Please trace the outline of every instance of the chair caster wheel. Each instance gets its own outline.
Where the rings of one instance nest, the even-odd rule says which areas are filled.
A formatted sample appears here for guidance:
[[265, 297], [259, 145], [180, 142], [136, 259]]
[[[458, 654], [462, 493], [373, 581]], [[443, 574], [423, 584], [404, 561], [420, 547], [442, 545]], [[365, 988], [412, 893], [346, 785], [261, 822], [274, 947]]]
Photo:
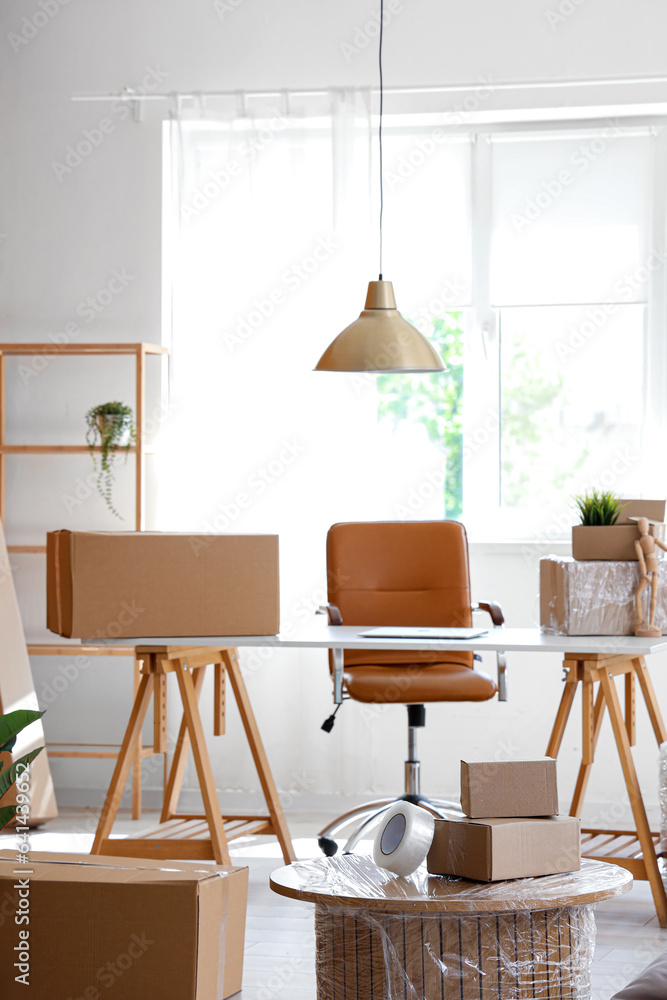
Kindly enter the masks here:
[[338, 843], [333, 839], [328, 837], [322, 836], [318, 838], [318, 846], [325, 856], [330, 857], [334, 856], [338, 850]]

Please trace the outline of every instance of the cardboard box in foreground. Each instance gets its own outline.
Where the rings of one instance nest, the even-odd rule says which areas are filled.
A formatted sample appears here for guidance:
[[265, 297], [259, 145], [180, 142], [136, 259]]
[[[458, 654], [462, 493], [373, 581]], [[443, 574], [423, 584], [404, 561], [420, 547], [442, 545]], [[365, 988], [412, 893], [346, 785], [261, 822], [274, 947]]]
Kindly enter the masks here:
[[[16, 852], [4, 851], [0, 853], [0, 893], [4, 922], [0, 936], [0, 996], [5, 1000], [33, 997], [37, 1000], [144, 1000], [173, 997], [182, 1000], [221, 1000], [241, 990], [248, 875], [248, 870], [205, 863], [167, 862], [61, 854], [30, 854], [28, 865], [16, 864]], [[28, 931], [28, 981], [16, 982], [22, 971], [21, 952], [13, 950], [26, 944], [19, 931]], [[28, 880], [28, 895], [19, 899], [18, 879]], [[28, 912], [29, 922], [15, 924], [15, 913]]]
[[551, 758], [543, 758], [535, 760], [517, 760], [478, 762], [461, 761], [461, 808], [469, 818], [554, 816], [559, 812], [557, 785], [557, 761]]
[[489, 881], [541, 876], [579, 870], [581, 865], [580, 842], [580, 820], [569, 816], [550, 818], [503, 818], [451, 820], [436, 820], [434, 839], [427, 858], [428, 873], [439, 875], [452, 875], [474, 880]]
[[189, 636], [274, 635], [279, 629], [278, 535], [199, 535], [153, 532], [74, 532], [63, 530], [47, 534], [47, 627], [62, 636], [84, 639]]

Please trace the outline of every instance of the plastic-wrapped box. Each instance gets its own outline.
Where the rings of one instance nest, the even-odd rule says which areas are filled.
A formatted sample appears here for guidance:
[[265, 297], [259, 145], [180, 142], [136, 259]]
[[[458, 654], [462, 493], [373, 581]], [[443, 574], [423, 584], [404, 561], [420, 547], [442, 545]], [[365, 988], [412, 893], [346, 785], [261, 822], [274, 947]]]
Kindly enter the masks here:
[[280, 894], [315, 902], [317, 1000], [526, 1000], [548, 1000], [591, 1000], [590, 977], [595, 936], [594, 903], [630, 890], [632, 876], [620, 867], [584, 859], [580, 872], [490, 884], [428, 875], [423, 866], [410, 877], [396, 876], [376, 866], [369, 857], [351, 855], [294, 864], [273, 874], [270, 886]]
[[667, 866], [665, 862], [667, 859], [667, 742], [661, 744], [659, 750], [659, 797], [661, 816], [661, 826], [660, 853], [666, 856], [661, 859], [661, 869], [663, 876], [663, 880], [667, 882]]
[[[637, 624], [634, 596], [639, 580], [639, 566], [636, 562], [613, 561], [584, 561], [551, 556], [540, 559], [540, 623], [543, 629], [567, 635], [633, 635]], [[658, 598], [655, 625], [667, 634], [667, 562], [660, 559]], [[643, 600], [648, 600], [650, 588], [646, 587]]]

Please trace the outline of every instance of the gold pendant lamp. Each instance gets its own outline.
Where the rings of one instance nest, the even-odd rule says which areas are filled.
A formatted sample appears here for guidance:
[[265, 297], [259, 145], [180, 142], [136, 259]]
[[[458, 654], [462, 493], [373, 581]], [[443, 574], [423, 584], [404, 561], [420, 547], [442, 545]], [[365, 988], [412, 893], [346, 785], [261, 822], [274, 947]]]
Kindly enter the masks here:
[[383, 88], [382, 56], [384, 0], [380, 4], [379, 63], [380, 91], [379, 140], [380, 204], [379, 235], [380, 274], [378, 280], [369, 282], [365, 306], [358, 319], [345, 328], [326, 349], [315, 367], [316, 371], [400, 373], [428, 373], [446, 370], [446, 366], [429, 341], [397, 311], [392, 281], [382, 280], [382, 228], [384, 203], [383, 188], [382, 138]]

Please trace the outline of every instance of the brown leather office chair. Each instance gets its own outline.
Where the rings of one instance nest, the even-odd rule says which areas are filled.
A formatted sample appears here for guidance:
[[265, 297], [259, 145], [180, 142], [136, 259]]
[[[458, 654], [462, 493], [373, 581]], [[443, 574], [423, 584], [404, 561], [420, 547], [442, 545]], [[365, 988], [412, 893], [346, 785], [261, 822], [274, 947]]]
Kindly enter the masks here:
[[[328, 611], [330, 624], [369, 626], [420, 626], [471, 627], [473, 610], [486, 610], [497, 627], [504, 623], [501, 607], [493, 603], [471, 605], [467, 536], [463, 525], [455, 521], [425, 521], [421, 522], [357, 522], [333, 524], [327, 535]], [[439, 815], [446, 815], [449, 804], [427, 799], [420, 793], [420, 763], [417, 757], [417, 729], [425, 725], [425, 702], [480, 701], [492, 698], [499, 689], [494, 680], [474, 668], [474, 651], [453, 652], [433, 651], [379, 651], [370, 649], [345, 651], [344, 689], [349, 697], [362, 702], [407, 704], [408, 716], [408, 758], [405, 764], [405, 793], [397, 798], [368, 803], [340, 817], [320, 832], [318, 843], [325, 854], [332, 855], [338, 850], [335, 834], [357, 819], [362, 821], [343, 848], [349, 853], [398, 798], [413, 802]], [[504, 699], [504, 654], [498, 654], [499, 681]]]

